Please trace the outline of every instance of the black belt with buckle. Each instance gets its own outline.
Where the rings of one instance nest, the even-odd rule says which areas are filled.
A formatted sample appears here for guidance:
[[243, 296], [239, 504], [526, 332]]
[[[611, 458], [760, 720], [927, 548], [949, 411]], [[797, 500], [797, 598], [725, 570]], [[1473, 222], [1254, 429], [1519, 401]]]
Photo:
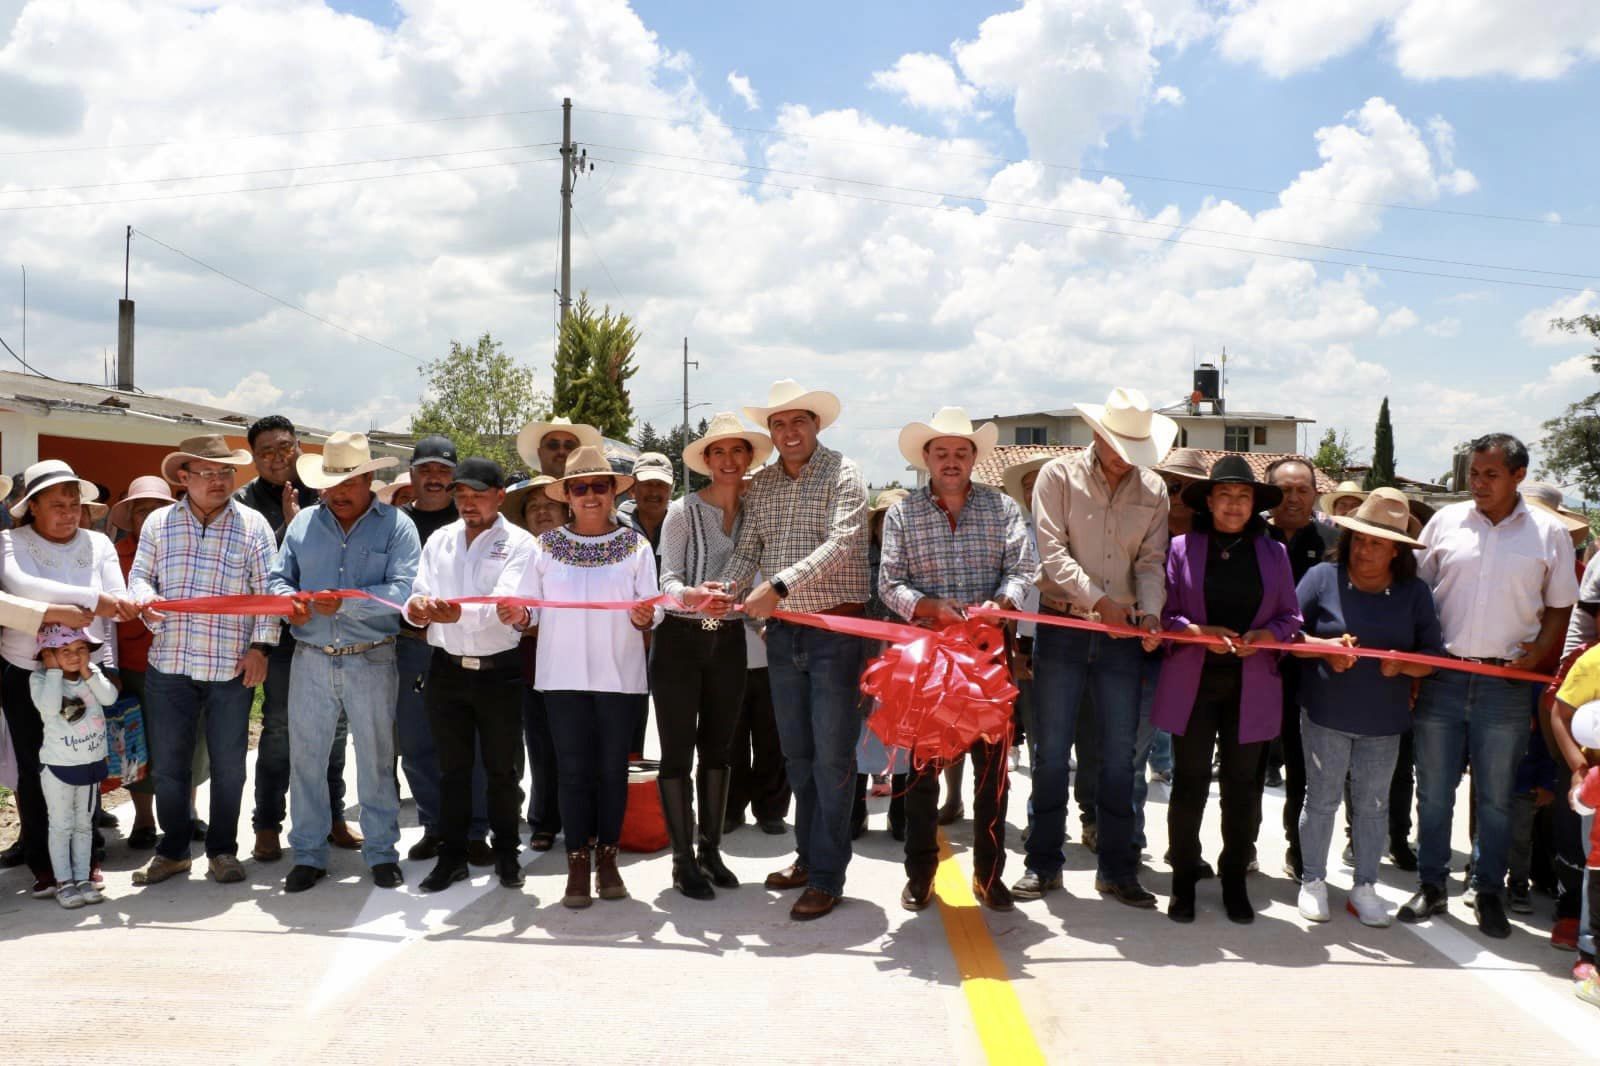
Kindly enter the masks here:
[[463, 669], [473, 671], [482, 671], [520, 669], [522, 664], [520, 647], [482, 656], [455, 655], [441, 649], [435, 649], [437, 653], [442, 655], [452, 663]]
[[726, 625], [733, 625], [738, 620], [731, 618], [726, 619], [675, 614], [669, 612], [666, 616], [667, 621], [677, 622], [686, 625], [695, 625], [702, 631], [714, 633], [719, 631]]
[[1449, 653], [1449, 657], [1455, 660], [1499, 667], [1509, 667], [1514, 660], [1502, 658], [1486, 658], [1462, 656]]

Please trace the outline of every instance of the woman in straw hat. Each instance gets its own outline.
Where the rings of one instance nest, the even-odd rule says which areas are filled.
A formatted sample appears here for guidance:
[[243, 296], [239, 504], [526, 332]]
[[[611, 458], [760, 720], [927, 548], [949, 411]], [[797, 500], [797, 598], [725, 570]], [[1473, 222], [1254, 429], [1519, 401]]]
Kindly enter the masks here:
[[501, 607], [500, 619], [521, 629], [538, 624], [535, 688], [543, 692], [557, 755], [561, 814], [568, 859], [568, 880], [562, 903], [569, 908], [589, 907], [591, 868], [597, 893], [603, 900], [628, 897], [615, 861], [627, 796], [628, 763], [638, 695], [648, 692], [644, 633], [656, 624], [657, 581], [653, 554], [646, 538], [614, 521], [615, 496], [632, 485], [632, 476], [615, 474], [598, 447], [577, 448], [566, 461], [564, 474], [544, 487], [549, 498], [566, 503], [574, 517], [567, 524], [541, 534], [517, 595], [566, 602], [635, 601], [631, 611]]
[[1294, 654], [1312, 660], [1301, 673], [1300, 708], [1287, 708], [1285, 713], [1300, 713], [1307, 774], [1307, 800], [1299, 818], [1304, 870], [1299, 896], [1300, 913], [1312, 922], [1329, 920], [1326, 871], [1334, 825], [1349, 776], [1356, 877], [1346, 908], [1366, 926], [1388, 926], [1392, 917], [1374, 889], [1388, 825], [1389, 789], [1403, 734], [1411, 728], [1411, 679], [1433, 673], [1428, 666], [1315, 654], [1311, 649], [1361, 647], [1444, 655], [1440, 624], [1429, 586], [1417, 577], [1418, 524], [1399, 490], [1381, 487], [1370, 493], [1353, 513], [1333, 519], [1342, 529], [1335, 561], [1318, 564], [1306, 573], [1297, 588], [1308, 652]]
[[[719, 579], [741, 529], [741, 498], [744, 473], [769, 459], [774, 447], [768, 434], [744, 428], [734, 413], [718, 412], [703, 436], [683, 450], [685, 467], [711, 479], [710, 485], [670, 503], [661, 530], [661, 592], [684, 606], [669, 607], [650, 649], [650, 675], [661, 753], [658, 783], [673, 849], [673, 886], [694, 900], [714, 898], [713, 887], [736, 888], [739, 879], [723, 864], [720, 848], [729, 787], [729, 750], [742, 704], [747, 662], [743, 621], [729, 615], [733, 596]], [[689, 775], [697, 750], [700, 762], [692, 785]], [[696, 792], [699, 804], [697, 856], [695, 806]]]
[[1318, 503], [1319, 509], [1325, 514], [1331, 517], [1340, 517], [1350, 514], [1358, 508], [1368, 495], [1356, 481], [1345, 480], [1339, 483], [1335, 490], [1320, 497]]

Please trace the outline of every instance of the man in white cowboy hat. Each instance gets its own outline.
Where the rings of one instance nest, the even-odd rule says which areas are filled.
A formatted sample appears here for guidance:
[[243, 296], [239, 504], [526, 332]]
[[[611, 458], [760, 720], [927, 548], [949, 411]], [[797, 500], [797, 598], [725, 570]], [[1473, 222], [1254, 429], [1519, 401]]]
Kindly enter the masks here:
[[[968, 607], [980, 605], [1014, 610], [1038, 575], [1037, 559], [1021, 508], [1003, 492], [972, 483], [973, 466], [993, 449], [998, 432], [992, 422], [975, 428], [963, 409], [946, 406], [928, 423], [913, 422], [900, 432], [900, 451], [911, 465], [928, 473], [928, 483], [889, 508], [885, 518], [878, 590], [886, 606], [900, 618], [937, 628], [963, 621]], [[972, 748], [975, 770], [973, 894], [985, 905], [1000, 911], [1012, 909], [1012, 897], [1003, 880], [1005, 819], [1008, 784], [1005, 743], [979, 740]], [[930, 765], [915, 776], [906, 799], [905, 867], [908, 879], [900, 900], [907, 909], [920, 910], [929, 904], [939, 856], [937, 813], [940, 774]]]
[[574, 423], [566, 416], [558, 416], [545, 421], [535, 420], [522, 428], [517, 437], [517, 451], [532, 473], [558, 478], [563, 475], [567, 460], [578, 447], [593, 447], [604, 451], [604, 439], [596, 428], [588, 424]]
[[[766, 407], [746, 407], [744, 416], [769, 431], [781, 460], [758, 471], [744, 502], [744, 525], [723, 579], [734, 590], [750, 589], [744, 599], [746, 612], [756, 619], [769, 618], [775, 610], [862, 615], [869, 596], [866, 485], [856, 464], [817, 442], [817, 435], [836, 420], [841, 409], [837, 396], [784, 380], [772, 385]], [[767, 625], [768, 662], [774, 705], [796, 809], [797, 861], [767, 878], [767, 888], [805, 888], [790, 914], [799, 921], [829, 914], [839, 899], [851, 853], [850, 828], [859, 722], [857, 687], [862, 664], [860, 639], [774, 620]], [[766, 578], [751, 590], [748, 586], [758, 571]]]
[[[1178, 431], [1174, 421], [1154, 412], [1141, 391], [1115, 387], [1105, 404], [1077, 404], [1077, 410], [1095, 432], [1091, 447], [1053, 460], [1040, 473], [1033, 496], [1040, 562], [1041, 612], [1157, 630], [1165, 596], [1168, 503], [1164, 481], [1152, 469], [1170, 450]], [[1098, 716], [1101, 755], [1095, 821], [1098, 836], [1096, 889], [1130, 906], [1152, 908], [1156, 898], [1139, 884], [1132, 761], [1139, 718], [1140, 641], [1057, 626], [1041, 626], [1034, 645], [1033, 826], [1027, 839], [1027, 871], [1012, 889], [1018, 899], [1038, 899], [1061, 884], [1069, 770], [1068, 754], [1083, 698], [1089, 693]]]
[[268, 520], [232, 497], [237, 469], [252, 462], [249, 451], [230, 449], [221, 435], [185, 439], [162, 463], [162, 477], [186, 490], [184, 500], [156, 511], [143, 524], [128, 586], [152, 635], [143, 695], [155, 782], [156, 816], [163, 834], [151, 863], [134, 877], [137, 884], [154, 884], [190, 870], [192, 769], [201, 716], [211, 768], [209, 824], [205, 841], [209, 872], [220, 884], [242, 881], [245, 873], [237, 857], [237, 830], [245, 780], [252, 690], [266, 679], [269, 656], [280, 635], [278, 618], [231, 615], [163, 614], [159, 601], [200, 596], [265, 594], [277, 545]]
[[291, 825], [289, 836], [295, 863], [284, 882], [286, 892], [307, 891], [326, 873], [331, 813], [325, 783], [326, 762], [340, 712], [348, 717], [357, 763], [357, 788], [364, 839], [362, 853], [378, 887], [394, 888], [403, 883], [396, 847], [399, 838], [395, 714], [397, 675], [394, 644], [401, 619], [394, 609], [379, 602], [314, 595], [328, 590], [357, 589], [396, 605], [410, 597], [421, 548], [414, 524], [397, 510], [377, 500], [371, 489], [374, 471], [396, 465], [393, 458], [374, 459], [365, 433], [336, 432], [329, 437], [321, 455], [302, 455], [296, 466], [302, 482], [322, 493], [320, 504], [302, 511], [290, 524], [271, 579], [271, 592], [282, 595], [310, 594], [288, 618], [298, 645], [290, 683]]

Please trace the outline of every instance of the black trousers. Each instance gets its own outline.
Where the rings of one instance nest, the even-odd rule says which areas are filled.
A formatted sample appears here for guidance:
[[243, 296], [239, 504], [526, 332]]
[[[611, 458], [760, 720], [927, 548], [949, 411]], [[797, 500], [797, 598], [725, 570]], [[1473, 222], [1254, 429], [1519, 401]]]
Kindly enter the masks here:
[[486, 779], [488, 816], [496, 855], [516, 855], [520, 844], [519, 822], [522, 798], [520, 783], [523, 771], [522, 694], [521, 666], [516, 651], [498, 657], [504, 664], [481, 670], [465, 669], [441, 649], [434, 651], [424, 698], [440, 764], [440, 857], [464, 862], [473, 808], [472, 779], [476, 753], [481, 749]]
[[1096, 825], [1101, 761], [1101, 730], [1100, 715], [1093, 698], [1092, 686], [1085, 685], [1080, 699], [1073, 743], [1073, 754], [1078, 768], [1072, 776], [1073, 797], [1079, 808], [1081, 825], [1087, 827]]
[[[976, 879], [987, 886], [1002, 875], [1005, 862], [1005, 825], [1009, 788], [1006, 760], [1007, 750], [1003, 744], [991, 744], [979, 740], [970, 750], [974, 771], [973, 868]], [[905, 798], [906, 837], [905, 848], [905, 869], [909, 879], [931, 877], [937, 868], [939, 851], [937, 817], [941, 775], [939, 767], [931, 764], [912, 777]]]
[[0, 669], [0, 701], [16, 757], [18, 778], [15, 796], [26, 863], [37, 879], [51, 879], [53, 875], [48, 845], [48, 812], [40, 780], [40, 757], [43, 738], [43, 721], [33, 702], [29, 682], [30, 672], [6, 662]]
[[[1306, 766], [1301, 731], [1298, 696], [1299, 688], [1299, 664], [1291, 660], [1279, 664], [1283, 680], [1283, 722], [1280, 737], [1283, 761], [1284, 793], [1283, 826], [1290, 860], [1297, 875], [1303, 870], [1299, 831], [1299, 822], [1306, 795]], [[1269, 758], [1263, 757], [1262, 764], [1263, 787]]]
[[746, 646], [742, 623], [725, 623], [709, 631], [698, 621], [669, 616], [655, 631], [650, 656], [650, 685], [654, 700], [660, 749], [659, 777], [664, 780], [688, 777], [697, 752], [702, 768], [717, 769], [726, 767], [744, 696], [746, 668]]
[[528, 820], [532, 832], [559, 835], [562, 827], [559, 806], [559, 784], [555, 746], [543, 693], [526, 685], [523, 689], [523, 728], [531, 777]]
[[1239, 743], [1241, 676], [1240, 663], [1207, 663], [1202, 673], [1195, 704], [1184, 732], [1174, 736], [1174, 774], [1169, 801], [1168, 824], [1172, 867], [1175, 871], [1195, 868], [1201, 862], [1200, 830], [1209, 793], [1214, 748], [1220, 751], [1223, 850], [1218, 863], [1223, 873], [1242, 875], [1248, 865], [1260, 827], [1265, 742]]
[[747, 670], [742, 704], [734, 732], [730, 760], [730, 790], [727, 815], [742, 817], [747, 806], [757, 820], [780, 820], [786, 817], [792, 796], [776, 724], [768, 670], [764, 667]]

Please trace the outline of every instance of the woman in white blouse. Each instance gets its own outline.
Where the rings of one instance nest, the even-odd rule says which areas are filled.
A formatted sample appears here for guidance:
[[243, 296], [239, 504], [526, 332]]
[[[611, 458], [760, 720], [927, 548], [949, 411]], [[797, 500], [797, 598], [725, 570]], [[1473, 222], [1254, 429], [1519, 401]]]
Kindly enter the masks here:
[[[568, 458], [564, 476], [544, 488], [548, 495], [570, 507], [572, 521], [536, 537], [536, 550], [525, 571], [519, 596], [563, 602], [634, 602], [631, 611], [546, 608], [525, 611], [513, 624], [539, 626], [534, 687], [543, 692], [557, 756], [561, 816], [570, 869], [563, 904], [574, 909], [590, 905], [591, 857], [596, 892], [603, 900], [628, 897], [615, 862], [626, 800], [630, 741], [636, 722], [638, 695], [647, 692], [645, 633], [655, 625], [658, 609], [648, 602], [658, 596], [654, 555], [647, 539], [614, 521], [615, 495], [631, 486], [633, 478], [613, 472], [598, 447], [581, 447]], [[502, 611], [502, 621], [510, 621], [515, 608]]]
[[[768, 434], [745, 429], [733, 413], [719, 413], [703, 437], [683, 450], [685, 466], [711, 479], [711, 484], [670, 504], [661, 535], [661, 592], [671, 599], [649, 655], [661, 755], [658, 783], [673, 850], [673, 887], [694, 900], [714, 898], [713, 886], [735, 888], [739, 882], [719, 855], [729, 788], [729, 750], [741, 708], [746, 677], [746, 646], [742, 619], [727, 617], [733, 598], [714, 577], [722, 572], [738, 538], [742, 481], [746, 471], [768, 459], [774, 447]], [[699, 798], [698, 857], [695, 850], [694, 786]], [[689, 776], [697, 749], [700, 762], [693, 787]]]
[[[79, 528], [84, 504], [95, 500], [99, 489], [91, 482], [79, 479], [66, 462], [45, 459], [24, 471], [24, 496], [10, 511], [18, 525], [0, 534], [0, 589], [13, 596], [60, 606], [50, 612], [77, 618], [101, 646], [93, 658], [104, 670], [115, 671], [115, 621], [135, 616], [112, 542], [103, 534]], [[39, 781], [42, 722], [29, 691], [29, 675], [39, 667], [32, 627], [14, 626], [0, 617], [6, 628], [0, 631], [0, 701], [16, 750], [19, 774], [17, 797], [24, 857], [35, 876], [34, 897], [49, 898], [55, 889], [47, 842], [48, 818]]]

